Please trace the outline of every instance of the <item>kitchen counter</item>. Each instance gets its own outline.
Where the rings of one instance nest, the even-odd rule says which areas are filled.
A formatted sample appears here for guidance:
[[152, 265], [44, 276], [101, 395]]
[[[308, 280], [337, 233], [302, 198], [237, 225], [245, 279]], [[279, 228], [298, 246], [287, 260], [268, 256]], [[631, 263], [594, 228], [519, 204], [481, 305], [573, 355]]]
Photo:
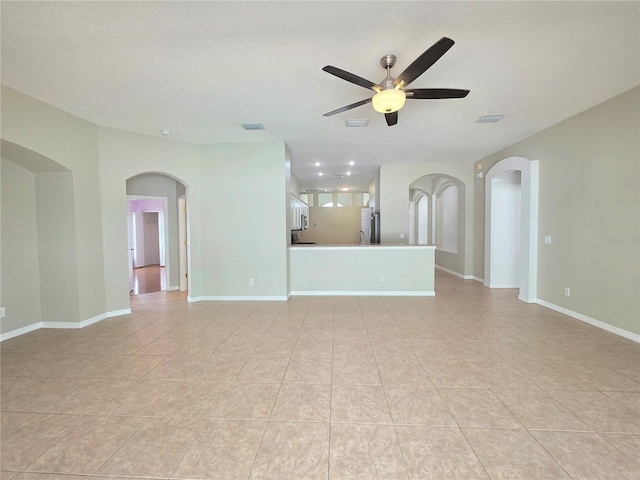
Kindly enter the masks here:
[[291, 295], [362, 295], [435, 296], [434, 283], [435, 253], [436, 246], [432, 245], [416, 244], [305, 245], [295, 245], [290, 246], [290, 277]]

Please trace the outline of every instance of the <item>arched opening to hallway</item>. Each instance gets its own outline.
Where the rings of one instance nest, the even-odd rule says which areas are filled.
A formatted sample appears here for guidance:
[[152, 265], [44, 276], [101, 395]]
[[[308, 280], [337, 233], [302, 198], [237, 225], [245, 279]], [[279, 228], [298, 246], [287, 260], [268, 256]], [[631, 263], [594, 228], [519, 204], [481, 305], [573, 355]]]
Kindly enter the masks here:
[[188, 266], [187, 217], [186, 199], [187, 195], [186, 185], [179, 180], [169, 175], [157, 172], [147, 172], [127, 178], [127, 207], [129, 286], [131, 295], [168, 290], [188, 291]]

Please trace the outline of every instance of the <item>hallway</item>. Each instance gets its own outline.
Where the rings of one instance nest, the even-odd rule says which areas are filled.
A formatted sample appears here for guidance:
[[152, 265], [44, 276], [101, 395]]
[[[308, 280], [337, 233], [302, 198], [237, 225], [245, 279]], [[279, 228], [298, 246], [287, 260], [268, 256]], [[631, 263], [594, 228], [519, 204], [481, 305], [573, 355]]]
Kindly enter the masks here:
[[148, 478], [211, 479], [244, 478], [291, 479], [309, 478], [424, 479], [638, 478], [640, 459], [640, 345], [542, 307], [517, 301], [515, 290], [489, 290], [477, 282], [436, 271], [436, 297], [293, 297], [285, 302], [186, 302], [186, 292], [167, 292], [131, 297], [132, 315], [108, 319], [80, 330], [39, 330], [2, 342], [2, 480], [35, 478], [25, 472]]
[[158, 265], [147, 266], [133, 269], [133, 287], [130, 293], [132, 295], [144, 294], [158, 292], [166, 290], [166, 285], [165, 268]]

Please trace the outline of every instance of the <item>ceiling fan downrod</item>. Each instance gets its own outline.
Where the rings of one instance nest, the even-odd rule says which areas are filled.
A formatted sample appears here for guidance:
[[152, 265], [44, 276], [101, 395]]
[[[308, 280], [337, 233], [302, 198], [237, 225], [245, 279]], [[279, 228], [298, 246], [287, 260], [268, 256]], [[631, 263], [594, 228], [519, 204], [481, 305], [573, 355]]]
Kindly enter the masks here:
[[390, 75], [390, 69], [395, 65], [396, 61], [396, 56], [392, 54], [387, 54], [380, 59], [380, 63], [382, 67], [386, 69], [387, 73], [386, 77], [380, 84], [383, 90], [395, 89], [393, 83], [395, 79]]

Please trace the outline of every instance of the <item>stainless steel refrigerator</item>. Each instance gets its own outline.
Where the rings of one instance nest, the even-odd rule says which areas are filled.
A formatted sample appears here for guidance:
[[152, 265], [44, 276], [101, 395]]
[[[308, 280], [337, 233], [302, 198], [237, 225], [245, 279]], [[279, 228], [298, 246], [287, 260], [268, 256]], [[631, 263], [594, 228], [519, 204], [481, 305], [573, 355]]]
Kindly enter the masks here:
[[371, 216], [371, 233], [370, 244], [380, 244], [380, 213], [373, 213]]

